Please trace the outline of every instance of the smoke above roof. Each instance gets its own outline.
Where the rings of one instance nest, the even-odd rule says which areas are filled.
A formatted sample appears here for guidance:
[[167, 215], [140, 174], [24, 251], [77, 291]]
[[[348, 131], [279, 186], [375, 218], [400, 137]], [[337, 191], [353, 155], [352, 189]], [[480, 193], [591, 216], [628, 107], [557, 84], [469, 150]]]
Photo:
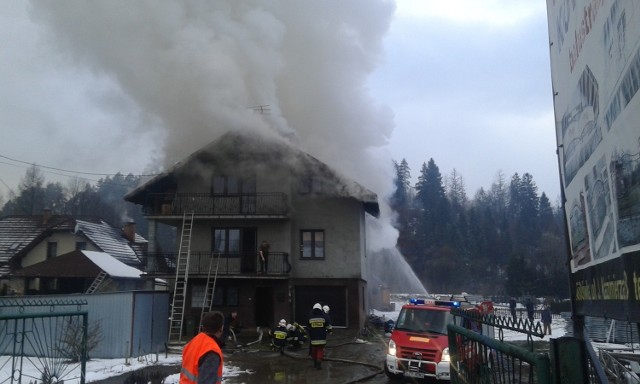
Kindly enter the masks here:
[[[323, 1], [319, 2], [303, 1], [248, 0], [163, 2], [151, 1], [121, 1], [91, 2], [70, 0], [63, 2], [32, 2], [31, 16], [47, 28], [46, 38], [55, 46], [65, 60], [111, 83], [139, 112], [139, 124], [132, 126], [141, 131], [155, 130], [165, 139], [160, 158], [167, 167], [227, 131], [250, 130], [288, 138], [302, 149], [349, 176], [369, 174], [381, 156], [376, 152], [386, 145], [393, 128], [393, 117], [390, 109], [376, 102], [367, 91], [367, 78], [382, 58], [382, 39], [389, 27], [395, 8], [394, 2], [382, 0]], [[359, 181], [373, 189], [382, 187], [377, 177], [366, 180]], [[131, 105], [122, 106], [121, 112], [116, 104], [111, 112], [130, 115]]]

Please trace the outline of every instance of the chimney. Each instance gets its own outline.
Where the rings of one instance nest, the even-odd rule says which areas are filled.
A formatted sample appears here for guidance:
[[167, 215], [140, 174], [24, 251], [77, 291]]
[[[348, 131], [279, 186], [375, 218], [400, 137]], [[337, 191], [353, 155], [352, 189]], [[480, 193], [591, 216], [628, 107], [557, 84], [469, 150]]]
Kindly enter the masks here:
[[43, 209], [42, 220], [42, 225], [47, 225], [47, 224], [51, 218], [52, 214], [51, 209], [49, 208], [45, 208]]
[[122, 227], [123, 236], [131, 243], [135, 242], [136, 229], [135, 222], [131, 221], [125, 223], [123, 229]]

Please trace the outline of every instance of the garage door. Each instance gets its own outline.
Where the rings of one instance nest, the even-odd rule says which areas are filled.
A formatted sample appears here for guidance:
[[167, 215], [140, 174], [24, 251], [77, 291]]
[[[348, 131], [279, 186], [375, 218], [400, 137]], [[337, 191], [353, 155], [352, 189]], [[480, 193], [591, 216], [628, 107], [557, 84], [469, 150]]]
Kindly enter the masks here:
[[347, 327], [347, 290], [345, 286], [300, 286], [295, 288], [295, 321], [304, 325], [308, 321], [309, 315], [314, 304], [319, 302], [320, 304], [329, 306], [332, 325], [335, 326]]

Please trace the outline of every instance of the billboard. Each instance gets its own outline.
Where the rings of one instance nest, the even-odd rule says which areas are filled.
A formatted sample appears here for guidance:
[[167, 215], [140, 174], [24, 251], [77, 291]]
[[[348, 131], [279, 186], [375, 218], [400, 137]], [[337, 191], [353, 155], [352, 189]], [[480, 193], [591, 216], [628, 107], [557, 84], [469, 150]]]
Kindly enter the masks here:
[[640, 322], [640, 93], [640, 0], [547, 0], [551, 67], [559, 164], [571, 250], [571, 281], [576, 313], [580, 314]]

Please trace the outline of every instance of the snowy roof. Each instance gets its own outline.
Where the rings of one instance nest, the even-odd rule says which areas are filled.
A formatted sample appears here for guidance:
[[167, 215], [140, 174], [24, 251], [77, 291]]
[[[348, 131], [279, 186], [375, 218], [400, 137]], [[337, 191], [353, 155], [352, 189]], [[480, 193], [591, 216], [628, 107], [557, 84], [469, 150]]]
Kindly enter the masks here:
[[[82, 233], [98, 247], [98, 248], [121, 261], [129, 265], [139, 265], [140, 261], [136, 253], [127, 240], [123, 235], [121, 230], [115, 228], [102, 220], [98, 222], [85, 221], [79, 219], [75, 228], [76, 233]], [[146, 242], [146, 240], [136, 234], [136, 242]]]
[[74, 233], [82, 235], [99, 249], [129, 265], [136, 266], [141, 265], [140, 250], [145, 248], [147, 241], [136, 233], [134, 243], [129, 243], [123, 234], [121, 229], [115, 228], [99, 218], [87, 217], [78, 218], [68, 215], [46, 215], [11, 215], [0, 219], [0, 277], [11, 273], [9, 262], [15, 258], [19, 258], [25, 255], [48, 237], [55, 233]]
[[83, 250], [82, 253], [101, 269], [111, 277], [126, 278], [139, 278], [143, 272], [124, 263], [104, 252], [89, 251]]
[[75, 224], [73, 217], [66, 215], [52, 215], [47, 219], [42, 215], [13, 215], [0, 219], [0, 264], [8, 263], [15, 256], [21, 253], [26, 253], [41, 241], [55, 231], [72, 231]]

